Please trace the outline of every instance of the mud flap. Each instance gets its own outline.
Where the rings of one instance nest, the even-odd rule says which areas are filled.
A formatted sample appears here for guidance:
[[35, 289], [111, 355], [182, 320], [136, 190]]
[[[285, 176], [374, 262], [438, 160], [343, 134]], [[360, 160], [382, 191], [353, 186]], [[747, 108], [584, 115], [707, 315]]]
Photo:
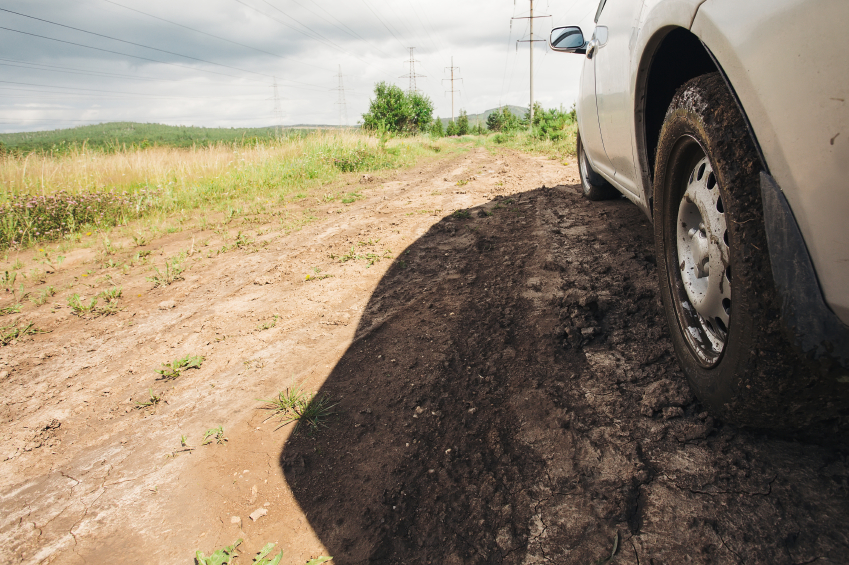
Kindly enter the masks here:
[[804, 240], [786, 198], [774, 178], [762, 171], [760, 178], [766, 232], [774, 281], [780, 296], [782, 320], [793, 342], [806, 356], [813, 357], [839, 380], [849, 386], [849, 329], [826, 304]]

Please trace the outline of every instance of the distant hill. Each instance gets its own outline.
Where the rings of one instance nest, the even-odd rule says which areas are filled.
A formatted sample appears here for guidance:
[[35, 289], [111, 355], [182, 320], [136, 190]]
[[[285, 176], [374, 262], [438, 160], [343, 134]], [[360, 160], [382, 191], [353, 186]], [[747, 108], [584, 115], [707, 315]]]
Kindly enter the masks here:
[[81, 126], [67, 129], [44, 131], [0, 134], [0, 141], [6, 150], [24, 153], [36, 150], [48, 150], [53, 148], [85, 143], [92, 148], [103, 149], [126, 145], [157, 145], [177, 147], [185, 147], [243, 140], [268, 139], [275, 137], [278, 131], [286, 132], [286, 135], [301, 135], [306, 131], [334, 126], [306, 125], [253, 128], [211, 128], [188, 126], [173, 126], [160, 124], [125, 122], [113, 122], [101, 124]]
[[[478, 114], [468, 114], [470, 126], [476, 126], [479, 122], [485, 125], [487, 117], [494, 112], [501, 111], [501, 107], [487, 110], [485, 112]], [[507, 107], [515, 116], [524, 117], [528, 107], [523, 107], [512, 105], [507, 105]], [[445, 128], [450, 121], [450, 117], [441, 119]]]

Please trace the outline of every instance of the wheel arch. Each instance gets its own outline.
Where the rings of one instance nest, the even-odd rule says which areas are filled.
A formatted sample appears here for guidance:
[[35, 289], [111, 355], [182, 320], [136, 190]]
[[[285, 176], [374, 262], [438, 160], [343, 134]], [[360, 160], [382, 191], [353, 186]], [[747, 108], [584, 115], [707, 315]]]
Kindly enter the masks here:
[[635, 127], [638, 158], [646, 192], [646, 202], [651, 215], [653, 198], [652, 192], [656, 149], [666, 112], [677, 90], [688, 81], [700, 75], [721, 70], [705, 45], [687, 29], [679, 26], [668, 26], [657, 30], [645, 44], [637, 70], [635, 90]]

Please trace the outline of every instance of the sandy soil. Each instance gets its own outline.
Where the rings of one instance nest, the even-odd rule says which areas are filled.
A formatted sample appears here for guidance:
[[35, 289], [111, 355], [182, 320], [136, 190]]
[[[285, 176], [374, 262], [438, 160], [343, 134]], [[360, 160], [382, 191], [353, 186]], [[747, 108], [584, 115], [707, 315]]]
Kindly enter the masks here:
[[[0, 318], [0, 326], [22, 319], [48, 331], [0, 347], [0, 560], [4, 563], [191, 563], [196, 549], [208, 553], [242, 538], [242, 564], [269, 541], [279, 544], [288, 565], [331, 554], [335, 563], [599, 563], [616, 551], [612, 562], [625, 564], [732, 563], [849, 563], [849, 450], [835, 438], [813, 444], [732, 428], [700, 410], [677, 367], [659, 306], [650, 225], [642, 213], [624, 199], [594, 204], [579, 197], [575, 167], [524, 154], [476, 149], [397, 173], [384, 173], [359, 186], [365, 200], [316, 206], [320, 219], [296, 233], [281, 235], [277, 217], [241, 218], [229, 226], [229, 240], [214, 232], [183, 231], [152, 242], [148, 262], [127, 271], [99, 268], [95, 249], [76, 250], [44, 284], [76, 284], [43, 306]], [[291, 386], [323, 393], [337, 404], [326, 428], [311, 435], [268, 421], [259, 401]], [[74, 317], [64, 301], [70, 291], [89, 295], [114, 285], [123, 287], [122, 311], [109, 317]], [[190, 252], [184, 280], [152, 290], [149, 269], [181, 251]], [[172, 380], [160, 380], [155, 368], [184, 355], [203, 355], [204, 363]], [[200, 445], [205, 430], [222, 425], [227, 442]], [[217, 255], [240, 228], [251, 242]], [[165, 400], [155, 408], [137, 408], [151, 389]], [[340, 261], [353, 248], [360, 259]], [[470, 218], [450, 214], [468, 208]], [[367, 253], [382, 258], [369, 266]]]

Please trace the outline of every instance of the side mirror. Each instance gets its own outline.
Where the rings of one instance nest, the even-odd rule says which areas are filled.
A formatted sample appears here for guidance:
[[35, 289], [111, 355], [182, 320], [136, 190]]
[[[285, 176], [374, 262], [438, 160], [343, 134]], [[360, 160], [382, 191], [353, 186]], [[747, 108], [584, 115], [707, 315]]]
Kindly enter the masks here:
[[549, 40], [549, 45], [552, 50], [560, 52], [586, 54], [585, 42], [583, 34], [579, 26], [568, 26], [566, 27], [559, 27], [552, 30]]

